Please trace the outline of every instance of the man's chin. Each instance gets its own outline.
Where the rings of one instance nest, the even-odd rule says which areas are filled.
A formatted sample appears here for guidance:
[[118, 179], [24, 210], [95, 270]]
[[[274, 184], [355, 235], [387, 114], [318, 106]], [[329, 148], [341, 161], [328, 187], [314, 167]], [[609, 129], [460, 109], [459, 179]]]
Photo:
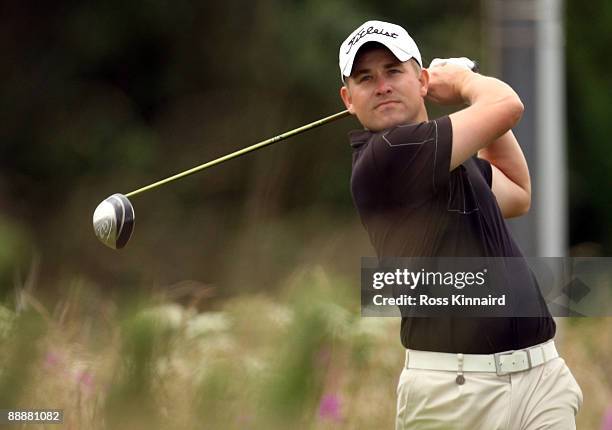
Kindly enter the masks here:
[[413, 122], [415, 122], [403, 116], [392, 116], [394, 117], [389, 117], [375, 123], [371, 124], [371, 127], [365, 127], [374, 132], [380, 131], [391, 128], [396, 126], [403, 125]]

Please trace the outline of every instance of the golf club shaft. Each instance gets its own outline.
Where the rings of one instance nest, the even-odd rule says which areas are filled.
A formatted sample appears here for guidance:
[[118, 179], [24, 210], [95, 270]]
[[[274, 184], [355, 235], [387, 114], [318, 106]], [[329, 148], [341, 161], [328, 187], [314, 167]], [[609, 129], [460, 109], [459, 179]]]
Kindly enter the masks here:
[[292, 130], [255, 144], [208, 162], [154, 183], [138, 189], [124, 195], [129, 198], [144, 192], [174, 181], [188, 176], [213, 166], [245, 154], [304, 132], [350, 115], [347, 109], [343, 111]]

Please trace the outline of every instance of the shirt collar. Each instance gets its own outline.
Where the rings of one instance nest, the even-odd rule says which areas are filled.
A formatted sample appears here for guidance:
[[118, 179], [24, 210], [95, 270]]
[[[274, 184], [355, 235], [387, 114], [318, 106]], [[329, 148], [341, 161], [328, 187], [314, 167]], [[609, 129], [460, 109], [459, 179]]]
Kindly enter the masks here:
[[353, 130], [348, 133], [351, 147], [355, 148], [355, 149], [360, 147], [364, 144], [371, 138], [374, 133], [368, 130], [363, 129], [359, 130]]

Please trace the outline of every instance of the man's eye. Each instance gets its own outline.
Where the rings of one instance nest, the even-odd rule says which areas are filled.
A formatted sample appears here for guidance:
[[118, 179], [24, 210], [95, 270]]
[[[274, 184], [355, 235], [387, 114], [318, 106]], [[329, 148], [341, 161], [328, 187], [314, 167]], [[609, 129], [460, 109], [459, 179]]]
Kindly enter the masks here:
[[359, 80], [360, 83], [363, 82], [369, 81], [371, 78], [371, 76], [369, 75], [362, 75], [360, 79]]
[[401, 70], [397, 68], [392, 68], [394, 69], [390, 69], [390, 73], [393, 74], [401, 73], [402, 72]]

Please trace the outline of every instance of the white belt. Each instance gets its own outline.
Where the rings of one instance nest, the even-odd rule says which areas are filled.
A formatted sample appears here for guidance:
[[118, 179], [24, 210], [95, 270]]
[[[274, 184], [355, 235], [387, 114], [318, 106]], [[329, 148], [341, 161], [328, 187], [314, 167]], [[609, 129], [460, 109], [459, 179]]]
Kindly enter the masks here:
[[408, 349], [406, 356], [406, 368], [416, 369], [450, 371], [457, 372], [492, 372], [500, 376], [512, 373], [524, 371], [541, 365], [559, 356], [552, 339], [547, 342], [524, 349], [513, 351], [509, 351], [492, 354], [460, 354], [423, 351]]

